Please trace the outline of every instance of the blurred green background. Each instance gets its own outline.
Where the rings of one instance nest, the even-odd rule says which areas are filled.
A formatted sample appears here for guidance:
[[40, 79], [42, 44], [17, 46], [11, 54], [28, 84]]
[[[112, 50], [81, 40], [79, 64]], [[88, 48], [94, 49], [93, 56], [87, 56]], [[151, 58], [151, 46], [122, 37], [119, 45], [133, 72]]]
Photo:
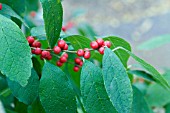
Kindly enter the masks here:
[[[170, 34], [170, 0], [63, 0], [64, 14], [64, 18], [65, 22], [69, 22], [71, 18], [78, 26], [83, 23], [87, 23], [91, 25], [94, 29], [98, 35], [102, 36], [109, 35], [114, 35], [122, 37], [128, 41], [132, 44], [133, 52], [147, 61], [153, 65], [158, 69], [161, 69], [166, 67], [170, 67], [170, 43], [162, 46], [158, 48], [153, 49], [149, 51], [142, 51], [137, 49], [138, 45], [152, 38], [166, 34]], [[71, 32], [77, 32], [72, 29]], [[74, 16], [78, 16], [73, 19]]]

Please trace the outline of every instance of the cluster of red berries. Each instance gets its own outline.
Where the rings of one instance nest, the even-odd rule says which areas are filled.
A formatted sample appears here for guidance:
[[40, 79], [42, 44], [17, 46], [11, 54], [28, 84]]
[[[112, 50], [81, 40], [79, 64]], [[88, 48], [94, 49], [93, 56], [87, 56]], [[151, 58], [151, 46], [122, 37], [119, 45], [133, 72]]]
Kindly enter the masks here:
[[[53, 50], [55, 54], [59, 54], [64, 50], [68, 50], [68, 46], [64, 40], [59, 40], [58, 43], [58, 45], [53, 48]], [[67, 52], [66, 54], [65, 52], [56, 63], [56, 65], [60, 67], [66, 62], [67, 62], [68, 56]]]
[[111, 42], [109, 41], [104, 41], [103, 39], [99, 38], [95, 41], [92, 41], [90, 44], [91, 48], [95, 50], [98, 50], [100, 54], [104, 54], [104, 46], [107, 46], [109, 49], [111, 46]]
[[35, 37], [29, 36], [28, 35], [27, 40], [29, 44], [31, 48], [32, 46], [32, 51], [31, 49], [32, 54], [41, 55], [41, 57], [40, 55], [41, 59], [45, 59], [50, 60], [52, 59], [52, 56], [50, 52], [45, 50], [42, 50], [41, 47], [41, 43], [38, 41], [33, 38]]
[[84, 57], [85, 59], [89, 59], [91, 55], [90, 50], [87, 48], [86, 47], [83, 51], [83, 49], [79, 49], [77, 52], [77, 55], [80, 57]]
[[75, 72], [78, 72], [80, 68], [83, 64], [83, 60], [79, 57], [78, 57], [74, 59], [75, 65], [73, 69]]
[[0, 3], [0, 10], [2, 10], [2, 3]]
[[[29, 36], [28, 35], [27, 40], [31, 48], [32, 52], [32, 54], [40, 55], [40, 58], [43, 59], [51, 60], [52, 59], [52, 55], [51, 54], [53, 51], [54, 54], [59, 55], [61, 56], [56, 56], [60, 58], [59, 59], [56, 63], [56, 65], [60, 67], [65, 63], [66, 63], [69, 56], [67, 56], [69, 55], [65, 52], [70, 52], [70, 51], [68, 51], [68, 44], [63, 40], [59, 40], [56, 47], [55, 45], [53, 49], [48, 49], [42, 50], [41, 47], [41, 43], [37, 40], [35, 40], [35, 38], [31, 36]], [[111, 42], [109, 41], [104, 41], [104, 40], [100, 38], [95, 41], [92, 41], [90, 44], [90, 45], [92, 49], [84, 48], [85, 49], [80, 49], [76, 51], [72, 51], [71, 52], [76, 53], [78, 57], [74, 59], [75, 65], [73, 69], [76, 72], [78, 72], [80, 68], [83, 64], [83, 62], [82, 58], [87, 59], [89, 59], [91, 55], [90, 51], [93, 50], [98, 50], [100, 54], [104, 54], [104, 48], [106, 45], [109, 49], [111, 46]], [[50, 51], [52, 51], [52, 52], [50, 54]]]

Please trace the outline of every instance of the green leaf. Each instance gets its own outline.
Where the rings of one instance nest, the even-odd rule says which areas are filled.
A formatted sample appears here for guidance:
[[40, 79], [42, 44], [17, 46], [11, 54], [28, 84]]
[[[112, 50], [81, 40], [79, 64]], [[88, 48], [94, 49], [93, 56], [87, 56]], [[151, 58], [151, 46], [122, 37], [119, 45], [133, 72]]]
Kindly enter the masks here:
[[153, 107], [161, 107], [169, 103], [170, 101], [170, 92], [164, 88], [162, 87], [158, 84], [151, 84], [148, 88], [147, 90], [146, 97], [147, 100], [149, 105]]
[[91, 40], [83, 36], [77, 35], [70, 35], [72, 36], [68, 36], [66, 39], [71, 43], [75, 50], [87, 48], [91, 48], [90, 47]]
[[164, 45], [168, 43], [170, 43], [170, 34], [166, 34], [168, 35], [164, 35], [156, 37], [155, 37], [139, 45], [138, 48], [140, 50], [151, 50], [159, 47]]
[[17, 113], [27, 113], [27, 105], [23, 103], [18, 101], [19, 100], [15, 100], [14, 106], [16, 107], [14, 108]]
[[76, 103], [75, 94], [65, 74], [61, 70], [61, 69], [49, 63], [45, 63], [42, 74], [42, 77], [40, 81], [40, 87], [39, 91], [40, 95], [40, 100], [42, 104], [42, 105], [47, 113], [75, 113], [77, 108], [76, 107]]
[[169, 90], [170, 87], [168, 83], [164, 78], [164, 77], [161, 76], [161, 75], [154, 67], [147, 63], [143, 60], [136, 56], [136, 55], [129, 51], [124, 48], [121, 47], [116, 49], [121, 49], [125, 51], [132, 57], [134, 58], [132, 59], [134, 59], [145, 69], [151, 74], [155, 81], [156, 81], [160, 84], [166, 88], [168, 88]]
[[107, 94], [106, 90], [104, 86], [104, 80], [103, 82], [102, 72], [100, 68], [96, 66], [92, 63], [88, 61], [86, 61], [83, 66], [81, 74], [81, 92], [83, 100], [83, 102], [85, 109], [87, 113], [117, 113], [117, 112], [111, 102]]
[[39, 26], [37, 27], [33, 27], [31, 30], [31, 35], [39, 39], [40, 40], [46, 40], [46, 36], [45, 38], [46, 35], [44, 26]]
[[105, 53], [103, 57], [103, 75], [105, 87], [111, 101], [114, 106], [119, 113], [130, 113], [132, 102], [132, 98], [133, 94], [131, 84], [125, 69], [122, 63], [116, 54], [109, 49], [107, 48], [105, 48]]
[[38, 99], [31, 104], [33, 105], [28, 106], [27, 110], [28, 112], [29, 113], [45, 113], [45, 111], [42, 106], [39, 99]]
[[170, 113], [170, 103], [169, 103], [165, 106], [165, 110], [166, 112], [164, 113]]
[[41, 78], [42, 70], [44, 63], [44, 62], [40, 60], [39, 56], [35, 56], [37, 57], [32, 57], [33, 66], [35, 70], [39, 76], [39, 78]]
[[95, 40], [95, 36], [97, 36], [96, 32], [94, 30], [90, 25], [85, 23], [81, 23], [78, 27], [78, 32], [82, 35], [88, 37], [92, 40]]
[[17, 112], [7, 109], [5, 109], [6, 113], [17, 113]]
[[39, 0], [26, 0], [25, 3], [26, 1], [26, 6], [27, 10], [25, 11], [29, 12], [34, 11], [38, 11], [39, 7]]
[[5, 79], [5, 77], [3, 77], [1, 78], [0, 76], [0, 91], [8, 87], [7, 83]]
[[138, 70], [129, 70], [128, 73], [141, 77], [145, 79], [145, 80], [152, 81], [156, 81], [154, 80], [152, 75], [144, 71]]
[[24, 14], [25, 10], [25, 0], [0, 0], [0, 3], [3, 3], [9, 5], [17, 14], [22, 15]]
[[132, 109], [132, 113], [152, 113], [152, 112], [145, 99], [143, 94], [134, 86], [133, 87], [133, 100]]
[[139, 82], [135, 82], [134, 84], [133, 82], [133, 86], [134, 86], [140, 90], [140, 92], [141, 92], [145, 95], [147, 91], [148, 86], [149, 88], [148, 83], [144, 82], [144, 83]]
[[32, 65], [31, 58], [31, 51], [27, 41], [24, 35], [16, 24], [9, 19], [1, 15], [0, 16], [0, 41], [0, 54], [1, 52], [0, 59], [0, 70], [2, 73], [2, 74], [7, 76], [10, 80], [15, 81], [22, 85], [22, 86], [26, 86], [28, 82], [27, 80], [28, 80], [31, 75], [31, 69]]
[[50, 45], [52, 49], [53, 47], [56, 43], [58, 39], [60, 36], [61, 28], [62, 28], [63, 12], [62, 5], [60, 1], [54, 0], [40, 0], [42, 4], [43, 10], [43, 15], [45, 26], [46, 33], [48, 41], [49, 41], [49, 45]]
[[[118, 37], [112, 36], [108, 36], [110, 37], [106, 37], [102, 39], [110, 41], [112, 43], [111, 48], [112, 49], [113, 49], [117, 47], [122, 47], [130, 51], [131, 51], [131, 47], [129, 43], [123, 39]], [[117, 56], [118, 56], [125, 67], [127, 67], [127, 63], [130, 56], [129, 54], [122, 50], [119, 50], [115, 51], [115, 52]]]
[[8, 85], [11, 90], [13, 94], [19, 101], [29, 105], [30, 104], [35, 100], [38, 95], [39, 83], [39, 78], [37, 74], [34, 69], [32, 69], [31, 76], [28, 81], [28, 84], [24, 87], [21, 86], [21, 85], [14, 81], [12, 81], [8, 79], [7, 78]]
[[0, 92], [0, 96], [7, 97], [10, 95], [11, 95], [11, 90], [8, 88], [5, 89], [1, 91]]
[[6, 15], [17, 18], [18, 19], [23, 23], [24, 23], [24, 24], [27, 28], [28, 26], [20, 16], [14, 11], [13, 10], [11, 7], [5, 4], [2, 4], [3, 6], [2, 10], [0, 10], [0, 14], [5, 15]]

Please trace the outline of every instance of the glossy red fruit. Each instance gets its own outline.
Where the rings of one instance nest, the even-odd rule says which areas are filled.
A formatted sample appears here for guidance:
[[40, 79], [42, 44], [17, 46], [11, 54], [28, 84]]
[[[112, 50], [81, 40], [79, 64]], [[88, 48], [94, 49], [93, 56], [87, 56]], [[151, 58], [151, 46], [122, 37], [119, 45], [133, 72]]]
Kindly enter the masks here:
[[62, 62], [58, 61], [56, 63], [57, 66], [61, 67], [63, 64]]
[[101, 38], [99, 38], [95, 41], [98, 43], [99, 47], [100, 47], [104, 44], [104, 40]]
[[50, 56], [49, 54], [46, 59], [49, 60], [53, 59], [52, 58], [51, 54]]
[[67, 58], [64, 56], [62, 56], [59, 61], [62, 63], [63, 63], [67, 62]]
[[62, 56], [66, 57], [67, 58], [68, 58], [68, 54], [66, 53], [65, 52]]
[[62, 29], [63, 32], [66, 32], [67, 30], [66, 26], [63, 26]]
[[64, 50], [68, 50], [68, 45], [66, 43], [63, 49]]
[[100, 54], [104, 54], [104, 47], [100, 47], [98, 51], [99, 51]]
[[28, 36], [27, 39], [28, 43], [31, 44], [34, 42], [34, 37], [30, 36]]
[[80, 71], [79, 70], [79, 67], [78, 66], [74, 66], [73, 70], [76, 72]]
[[96, 41], [92, 41], [90, 44], [91, 48], [94, 49], [98, 49], [99, 46], [97, 42]]
[[79, 56], [83, 56], [84, 54], [84, 50], [83, 49], [79, 49], [77, 52], [78, 57]]
[[36, 48], [35, 50], [35, 54], [38, 55], [40, 55], [42, 51], [41, 48]]
[[31, 52], [33, 54], [35, 54], [35, 49], [32, 49]]
[[108, 47], [109, 49], [111, 46], [111, 42], [109, 41], [105, 41], [103, 45]]
[[38, 41], [34, 41], [31, 46], [33, 47], [40, 48], [41, 47], [41, 43]]
[[59, 46], [55, 46], [53, 49], [53, 50], [55, 54], [59, 54], [61, 52], [61, 48]]
[[36, 16], [36, 12], [34, 11], [33, 10], [30, 14], [30, 16], [34, 18]]
[[43, 59], [44, 58], [48, 58], [46, 57], [50, 56], [50, 52], [48, 51], [42, 51], [41, 55]]
[[63, 49], [66, 43], [64, 40], [59, 40], [58, 42], [58, 46], [62, 49]]
[[80, 58], [76, 58], [74, 59], [75, 63], [79, 65], [82, 60]]
[[84, 54], [84, 58], [87, 59], [89, 59], [91, 55], [90, 52], [91, 51], [86, 51]]
[[79, 66], [82, 66], [83, 65], [83, 61], [82, 60], [79, 64]]
[[2, 4], [0, 2], [0, 10], [2, 10]]

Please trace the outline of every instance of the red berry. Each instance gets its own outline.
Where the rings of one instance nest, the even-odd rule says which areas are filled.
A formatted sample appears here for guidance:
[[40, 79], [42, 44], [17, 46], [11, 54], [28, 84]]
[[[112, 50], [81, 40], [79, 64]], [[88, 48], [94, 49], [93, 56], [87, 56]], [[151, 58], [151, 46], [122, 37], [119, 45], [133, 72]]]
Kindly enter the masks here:
[[98, 49], [99, 46], [97, 42], [94, 41], [90, 43], [91, 48], [94, 49]]
[[35, 54], [35, 49], [32, 49], [31, 52], [33, 54]]
[[56, 63], [57, 66], [61, 67], [63, 64], [62, 62], [58, 61]]
[[34, 18], [36, 16], [36, 12], [34, 11], [33, 10], [30, 14], [30, 16]]
[[53, 49], [53, 50], [55, 54], [59, 54], [61, 52], [61, 48], [57, 46], [56, 45]]
[[35, 54], [38, 55], [40, 55], [42, 51], [41, 48], [36, 48], [35, 50]]
[[81, 67], [83, 65], [83, 61], [82, 60], [79, 64]]
[[53, 59], [52, 58], [51, 54], [50, 56], [49, 54], [46, 59], [49, 60]]
[[66, 32], [67, 29], [66, 26], [63, 26], [62, 29], [63, 32]]
[[67, 62], [67, 58], [64, 56], [63, 55], [60, 59], [60, 62], [64, 63]]
[[77, 55], [79, 56], [83, 56], [84, 54], [84, 50], [80, 49], [77, 51]]
[[80, 71], [79, 70], [79, 67], [78, 66], [74, 66], [73, 70], [76, 72]]
[[66, 57], [67, 58], [68, 58], [68, 54], [66, 53], [65, 52], [62, 56]]
[[28, 43], [31, 44], [34, 42], [34, 38], [32, 36], [28, 36], [27, 39]]
[[0, 2], [0, 10], [2, 10], [2, 4]]
[[48, 58], [46, 57], [50, 56], [50, 52], [48, 51], [42, 51], [41, 55], [43, 59], [44, 58]]
[[103, 45], [104, 41], [102, 38], [98, 38], [96, 41], [100, 47]]
[[84, 53], [84, 58], [87, 59], [89, 59], [91, 54], [89, 53], [91, 52], [87, 51]]
[[109, 49], [111, 46], [111, 42], [109, 41], [105, 41], [103, 45], [108, 47]]
[[64, 50], [68, 50], [68, 45], [66, 43], [63, 49]]
[[40, 48], [41, 47], [41, 43], [38, 41], [34, 41], [31, 46], [34, 47]]
[[99, 51], [100, 54], [104, 54], [104, 47], [100, 47], [98, 51]]
[[63, 49], [66, 43], [64, 40], [59, 40], [58, 42], [58, 46]]
[[81, 60], [80, 58], [75, 58], [75, 60], [74, 60], [76, 64], [80, 64]]

